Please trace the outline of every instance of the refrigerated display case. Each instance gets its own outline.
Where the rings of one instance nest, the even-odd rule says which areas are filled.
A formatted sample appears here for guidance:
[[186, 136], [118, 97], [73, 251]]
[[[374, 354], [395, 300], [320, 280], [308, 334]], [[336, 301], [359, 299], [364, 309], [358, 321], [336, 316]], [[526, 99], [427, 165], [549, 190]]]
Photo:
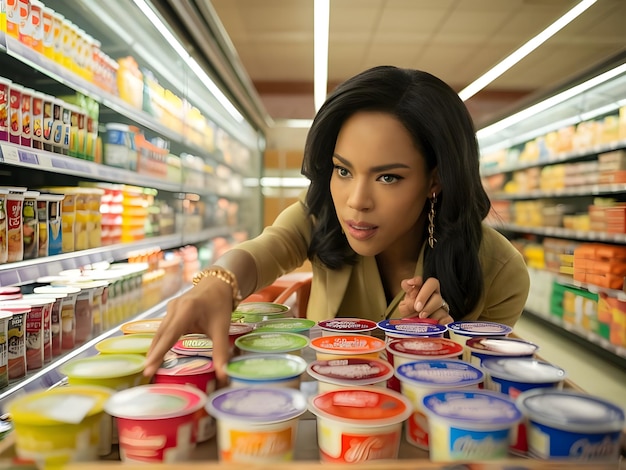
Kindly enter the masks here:
[[[108, 197], [101, 200], [97, 228], [101, 236], [82, 237], [97, 225], [89, 225], [77, 230], [83, 240], [97, 238], [97, 242], [70, 248], [61, 253], [12, 262], [0, 262], [0, 286], [32, 287], [35, 280], [64, 271], [105, 264], [147, 260], [155, 250], [186, 258], [186, 246], [201, 257], [182, 269], [176, 260], [161, 260], [160, 272], [174, 267], [174, 275], [189, 280], [193, 270], [210, 261], [217, 252], [261, 231], [260, 189], [243, 184], [247, 179], [258, 180], [264, 141], [263, 123], [249, 113], [249, 105], [233, 98], [233, 93], [215, 71], [226, 66], [210, 62], [198, 53], [172, 18], [161, 15], [154, 2], [139, 0], [115, 0], [107, 2], [61, 0], [53, 2], [8, 2], [0, 35], [0, 106], [5, 113], [0, 115], [0, 185], [61, 193], [96, 187]], [[56, 370], [67, 360], [82, 355], [94, 354], [93, 345], [106, 337], [117, 334], [121, 317], [80, 346], [0, 390], [0, 409], [17, 392], [55, 385], [62, 377]], [[181, 290], [159, 292], [150, 260], [148, 269], [143, 273], [144, 302], [131, 314], [138, 319], [162, 315], [168, 299]], [[11, 110], [11, 98], [22, 92], [17, 108]]]

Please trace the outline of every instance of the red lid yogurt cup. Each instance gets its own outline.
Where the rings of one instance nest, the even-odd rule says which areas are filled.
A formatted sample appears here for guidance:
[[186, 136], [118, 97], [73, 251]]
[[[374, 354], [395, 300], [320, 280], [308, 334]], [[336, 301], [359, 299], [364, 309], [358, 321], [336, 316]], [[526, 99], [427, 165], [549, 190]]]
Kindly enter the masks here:
[[[408, 337], [401, 339], [394, 339], [387, 343], [386, 348], [388, 361], [396, 368], [405, 363], [417, 360], [426, 359], [436, 359], [459, 358], [463, 351], [463, 347], [459, 344], [451, 340], [445, 338], [433, 337], [418, 338], [412, 337]], [[396, 391], [400, 391], [400, 383], [397, 377], [393, 376], [388, 382], [388, 387]]]
[[365, 335], [358, 334], [354, 335], [322, 336], [311, 340], [310, 346], [316, 353], [316, 360], [324, 360], [339, 359], [349, 357], [374, 358], [378, 358], [380, 354], [385, 348], [385, 341], [376, 337]]
[[475, 337], [468, 340], [465, 347], [469, 354], [469, 362], [479, 367], [484, 359], [499, 357], [532, 357], [539, 348], [536, 344], [528, 341], [516, 338], [500, 337]]
[[348, 358], [343, 359], [325, 360], [317, 360], [310, 363], [307, 367], [308, 374], [318, 382], [318, 392], [326, 391], [349, 387], [358, 387], [374, 385], [383, 386], [387, 383], [388, 379], [392, 377], [394, 372], [392, 365], [387, 362], [380, 359]]
[[622, 431], [625, 423], [624, 410], [611, 402], [579, 392], [544, 388], [525, 391], [517, 397], [516, 403], [527, 419], [528, 436], [537, 436], [528, 442], [530, 456], [535, 458], [565, 460], [575, 462], [610, 462], [617, 465], [620, 456]]
[[522, 414], [510, 398], [500, 393], [488, 391], [474, 391], [456, 390], [454, 391], [441, 391], [425, 395], [422, 400], [425, 412], [428, 417], [430, 439], [429, 444], [429, 456], [431, 461], [481, 461], [507, 458], [512, 431], [522, 418]]
[[114, 394], [105, 405], [105, 411], [117, 419], [120, 453], [123, 462], [163, 462], [188, 461], [196, 443], [194, 414], [205, 406], [207, 398], [203, 392], [192, 386], [173, 384], [149, 384], [131, 388]]
[[209, 413], [216, 418], [218, 430], [218, 457], [221, 462], [261, 463], [292, 461], [295, 449], [298, 419], [306, 410], [306, 399], [302, 392], [290, 388], [260, 386], [256, 387], [228, 388], [219, 390], [210, 395], [206, 408]]
[[358, 318], [349, 318], [336, 318], [317, 322], [320, 328], [323, 336], [340, 335], [367, 334], [371, 334], [371, 332], [377, 328], [376, 322], [370, 320]]
[[323, 463], [359, 463], [378, 460], [397, 459], [403, 423], [411, 414], [412, 406], [408, 399], [399, 393], [379, 387], [365, 387], [326, 391], [311, 398], [308, 409], [317, 416], [317, 433], [320, 458]]
[[442, 337], [449, 327], [442, 325], [427, 319], [422, 319], [408, 318], [406, 319], [388, 319], [378, 322], [378, 327], [385, 332], [385, 335], [388, 340], [399, 338], [412, 337]]

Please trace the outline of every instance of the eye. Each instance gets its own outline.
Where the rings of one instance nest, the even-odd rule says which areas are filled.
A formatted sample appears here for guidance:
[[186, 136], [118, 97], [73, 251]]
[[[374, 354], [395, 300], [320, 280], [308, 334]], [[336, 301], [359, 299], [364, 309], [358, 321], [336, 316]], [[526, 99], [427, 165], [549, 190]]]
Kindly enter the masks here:
[[342, 178], [346, 178], [350, 176], [350, 172], [344, 167], [342, 167], [338, 165], [334, 165], [334, 169], [338, 176]]
[[384, 174], [386, 175], [382, 175], [377, 179], [380, 181], [385, 184], [392, 184], [399, 181], [404, 178], [397, 175], [389, 174]]

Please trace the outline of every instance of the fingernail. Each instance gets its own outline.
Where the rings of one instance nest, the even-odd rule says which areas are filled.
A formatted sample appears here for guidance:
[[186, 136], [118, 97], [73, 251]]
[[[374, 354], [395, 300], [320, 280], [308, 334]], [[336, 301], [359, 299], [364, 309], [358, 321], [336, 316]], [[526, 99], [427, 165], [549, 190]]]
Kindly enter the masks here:
[[414, 307], [416, 311], [421, 312], [422, 308], [423, 310], [423, 305], [421, 301], [418, 301], [415, 305]]
[[428, 317], [428, 313], [426, 311], [422, 311], [421, 313], [420, 311], [419, 318], [424, 318]]

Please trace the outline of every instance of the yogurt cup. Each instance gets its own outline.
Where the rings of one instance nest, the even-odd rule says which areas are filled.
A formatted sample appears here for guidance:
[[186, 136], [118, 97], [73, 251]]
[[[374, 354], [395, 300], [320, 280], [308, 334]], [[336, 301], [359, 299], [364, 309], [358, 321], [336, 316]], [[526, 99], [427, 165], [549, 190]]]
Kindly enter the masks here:
[[298, 333], [309, 337], [309, 331], [316, 323], [315, 321], [302, 318], [281, 318], [277, 319], [267, 320], [262, 322], [255, 328], [255, 332], [283, 332]]
[[475, 337], [468, 340], [465, 347], [465, 351], [469, 353], [469, 362], [480, 367], [483, 360], [492, 358], [515, 357], [533, 357], [539, 347], [533, 343], [522, 339], [503, 337]]
[[377, 386], [385, 387], [389, 378], [393, 376], [394, 370], [391, 364], [380, 359], [346, 358], [345, 359], [323, 360], [317, 360], [310, 363], [307, 367], [307, 371], [310, 376], [318, 381], [318, 393], [350, 387]]
[[[437, 359], [460, 358], [464, 347], [453, 341], [445, 338], [433, 337], [418, 338], [410, 337], [400, 339], [392, 339], [386, 346], [388, 362], [396, 369], [402, 364], [418, 360], [431, 359]], [[401, 389], [399, 379], [394, 375], [388, 382], [388, 388], [392, 389], [399, 392]]]
[[[52, 322], [53, 330], [52, 342], [54, 351], [59, 351], [59, 345], [56, 343], [60, 343], [60, 352], [73, 350], [75, 346], [76, 324], [75, 308], [78, 295], [81, 291], [80, 287], [66, 286], [62, 286], [43, 285], [34, 288], [34, 293], [48, 295], [53, 297], [62, 296], [59, 317], [59, 333], [57, 338], [54, 333], [54, 322]], [[38, 278], [37, 282], [41, 282]]]
[[[153, 383], [162, 384], [170, 384], [189, 385], [194, 387], [208, 395], [216, 389], [216, 378], [214, 365], [210, 358], [198, 356], [186, 356], [174, 355], [165, 359], [160, 367], [156, 372], [153, 378]], [[195, 434], [197, 442], [205, 442], [214, 436], [216, 431], [215, 420], [206, 411], [203, 407], [197, 411], [195, 416], [196, 424]]]
[[236, 322], [231, 322], [229, 329], [229, 343], [231, 356], [235, 356], [239, 354], [239, 350], [235, 345], [235, 341], [240, 337], [252, 332], [254, 328], [252, 325], [246, 323]]
[[321, 463], [360, 463], [379, 460], [390, 460], [397, 459], [401, 439], [402, 425], [412, 412], [412, 406], [407, 398], [396, 392], [379, 387], [364, 387], [327, 391], [312, 397], [309, 403], [309, 409], [317, 418], [317, 434]]
[[105, 354], [88, 357], [73, 359], [60, 366], [60, 372], [67, 376], [69, 385], [94, 385], [101, 386], [116, 390], [122, 390], [139, 385], [147, 381], [142, 374], [144, 367], [145, 357], [140, 355], [122, 354]]
[[[525, 390], [543, 388], [560, 388], [566, 375], [564, 370], [549, 363], [530, 358], [492, 358], [482, 360], [481, 368], [485, 374], [485, 389], [491, 390], [503, 393], [515, 400]], [[524, 456], [528, 450], [526, 425], [523, 419], [519, 424], [514, 440], [511, 444], [510, 452]]]
[[[448, 324], [448, 334], [450, 339], [464, 346], [469, 338], [480, 336], [507, 336], [511, 333], [513, 329], [507, 325], [494, 322], [482, 321], [459, 321]], [[464, 351], [463, 356], [463, 360], [469, 360], [469, 351]]]
[[273, 386], [294, 388], [299, 389], [302, 374], [306, 370], [307, 364], [302, 357], [290, 354], [251, 354], [232, 359], [226, 366], [226, 372], [230, 380], [230, 385], [234, 387], [257, 386]]
[[519, 395], [516, 402], [527, 420], [527, 437], [530, 456], [539, 459], [583, 461], [588, 462], [617, 462], [620, 454], [622, 431], [624, 427], [625, 418], [623, 409], [605, 400], [578, 392], [552, 389], [532, 389]]
[[156, 318], [152, 319], [147, 319], [130, 321], [120, 325], [120, 329], [124, 335], [131, 334], [155, 334], [162, 322], [163, 318]]
[[302, 392], [288, 388], [278, 387], [243, 387], [222, 389], [210, 395], [206, 408], [209, 413], [217, 419], [217, 433], [218, 457], [221, 462], [268, 463], [293, 460], [295, 448], [298, 419], [306, 410], [306, 400]]
[[378, 358], [381, 352], [385, 350], [385, 341], [373, 336], [358, 334], [353, 335], [322, 336], [311, 340], [310, 346], [316, 353], [316, 360], [327, 360], [340, 359], [349, 357], [372, 358]]
[[104, 405], [114, 392], [106, 388], [90, 386], [68, 386], [27, 393], [9, 402], [7, 409], [13, 420], [15, 431], [15, 451], [21, 459], [34, 460], [39, 468], [61, 468], [70, 463], [98, 460], [101, 441], [108, 439], [110, 448], [110, 434], [104, 436], [102, 424], [106, 417], [104, 411]]
[[380, 321], [377, 325], [385, 334], [387, 341], [395, 339], [410, 337], [418, 337], [422, 338], [429, 337], [443, 337], [448, 328], [446, 325], [442, 325], [431, 321], [424, 321], [425, 319], [419, 319], [409, 318], [407, 319], [388, 319]]
[[300, 355], [303, 348], [309, 345], [310, 341], [308, 337], [296, 333], [276, 332], [252, 332], [238, 338], [235, 342], [236, 347], [244, 354], [288, 353], [293, 354]]
[[131, 354], [146, 355], [152, 343], [154, 336], [153, 334], [141, 334], [137, 333], [133, 334], [109, 337], [96, 343], [95, 348], [102, 354]]
[[212, 340], [205, 335], [201, 334], [188, 334], [179, 339], [171, 349], [171, 351], [179, 355], [212, 357], [213, 345]]
[[361, 334], [371, 335], [371, 332], [377, 328], [376, 322], [370, 320], [359, 318], [341, 318], [341, 317], [318, 322], [318, 326], [320, 327], [322, 336], [348, 335]]
[[117, 392], [105, 403], [105, 410], [116, 419], [118, 429], [120, 457], [123, 462], [140, 462], [147, 463], [188, 461], [196, 444], [195, 427], [195, 417], [197, 412], [205, 406], [207, 398], [205, 394], [196, 388], [188, 385], [168, 384], [148, 384]]
[[522, 417], [521, 413], [512, 400], [504, 394], [488, 391], [441, 391], [423, 396], [423, 407], [429, 421], [429, 456], [431, 461], [477, 461], [503, 459], [507, 457], [511, 436]]
[[395, 372], [396, 378], [400, 381], [402, 394], [408, 398], [413, 406], [413, 412], [405, 427], [405, 434], [407, 442], [419, 448], [428, 449], [430, 440], [430, 429], [428, 419], [422, 401], [425, 395], [442, 390], [465, 389], [476, 389], [483, 383], [484, 375], [481, 370], [465, 362], [455, 360], [433, 359], [408, 362], [397, 367]]
[[290, 307], [286, 305], [272, 302], [242, 302], [237, 307], [233, 313], [238, 319], [238, 321], [249, 323], [258, 323], [266, 320], [290, 316]]
[[12, 312], [0, 310], [0, 389], [7, 387], [9, 382], [7, 354], [8, 326], [13, 314]]

